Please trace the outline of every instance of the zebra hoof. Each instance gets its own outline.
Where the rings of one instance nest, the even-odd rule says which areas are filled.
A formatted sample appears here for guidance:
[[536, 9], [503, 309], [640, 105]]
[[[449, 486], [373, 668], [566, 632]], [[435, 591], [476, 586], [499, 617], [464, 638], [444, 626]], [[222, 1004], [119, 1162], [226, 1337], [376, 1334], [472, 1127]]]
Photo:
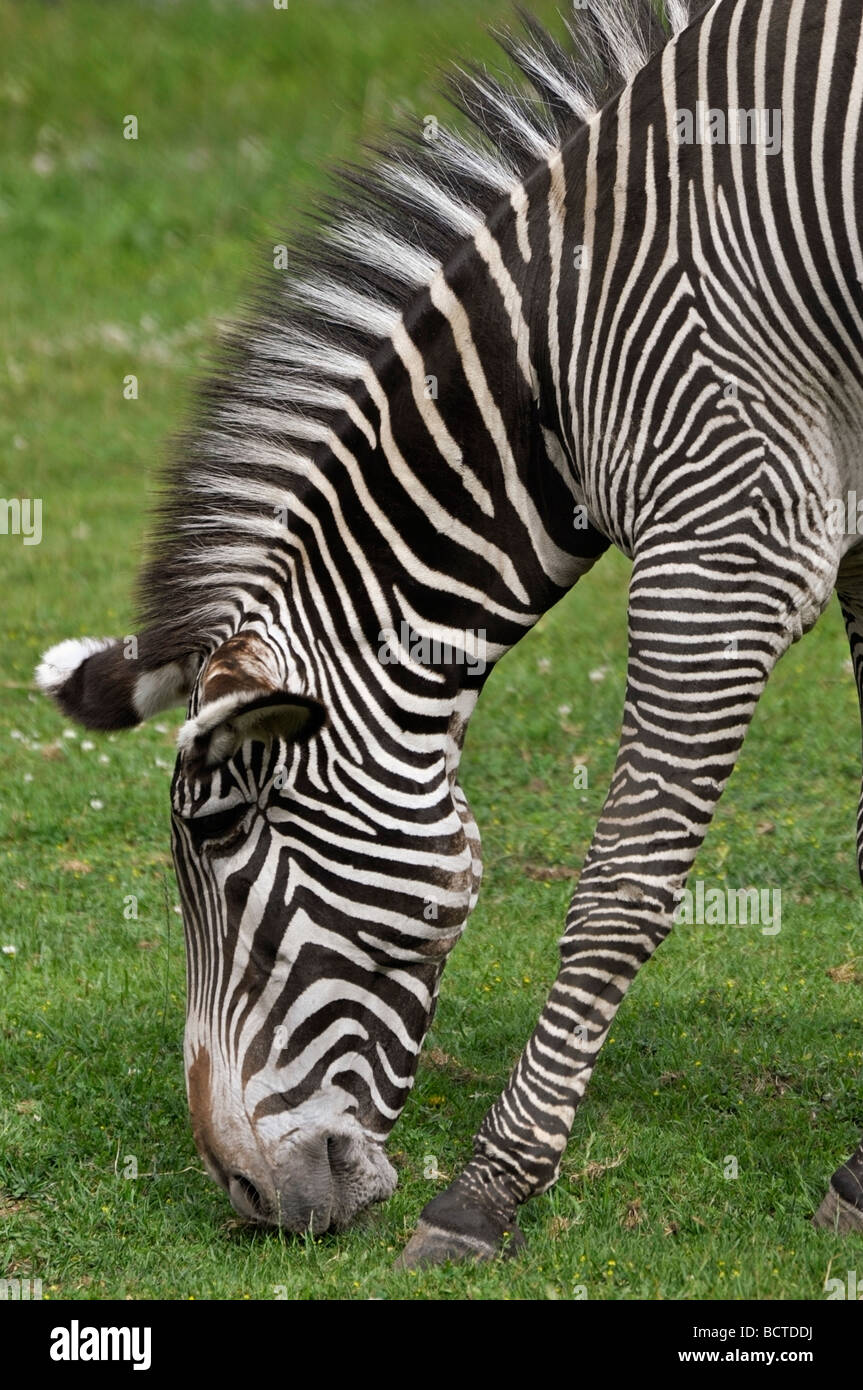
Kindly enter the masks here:
[[395, 1265], [395, 1269], [407, 1269], [469, 1259], [484, 1261], [516, 1255], [527, 1244], [515, 1221], [508, 1222], [447, 1190], [427, 1204], [418, 1223], [417, 1228]]
[[863, 1145], [855, 1154], [833, 1174], [828, 1192], [813, 1218], [813, 1224], [817, 1227], [839, 1233], [858, 1232], [863, 1231]]
[[832, 1185], [812, 1219], [812, 1223], [816, 1228], [828, 1229], [837, 1234], [843, 1234], [853, 1232], [863, 1232], [863, 1208], [844, 1198]]
[[494, 1245], [468, 1235], [444, 1230], [421, 1220], [402, 1254], [394, 1263], [394, 1270], [405, 1270], [470, 1259], [488, 1261], [503, 1256], [512, 1257], [527, 1244], [522, 1234], [516, 1227], [507, 1233], [502, 1244]]
[[401, 1255], [395, 1262], [394, 1269], [410, 1269], [468, 1259], [489, 1260], [495, 1258], [499, 1252], [495, 1247], [469, 1237], [442, 1229], [421, 1221]]

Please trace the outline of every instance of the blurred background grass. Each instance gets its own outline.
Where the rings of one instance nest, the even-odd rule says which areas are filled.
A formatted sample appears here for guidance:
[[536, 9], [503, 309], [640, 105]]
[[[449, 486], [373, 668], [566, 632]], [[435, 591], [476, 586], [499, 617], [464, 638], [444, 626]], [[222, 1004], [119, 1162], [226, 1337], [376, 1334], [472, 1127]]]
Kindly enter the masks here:
[[[558, 875], [581, 864], [614, 762], [624, 680], [627, 563], [612, 555], [501, 664], [486, 690], [468, 740], [463, 775], [485, 839], [486, 879], [479, 907], [449, 967], [416, 1088], [390, 1145], [402, 1175], [398, 1195], [342, 1236], [300, 1241], [243, 1230], [197, 1160], [186, 1116], [182, 1066], [183, 950], [168, 848], [168, 793], [175, 718], [120, 738], [72, 731], [30, 685], [38, 652], [63, 636], [132, 631], [131, 595], [151, 481], [222, 321], [236, 314], [262, 248], [286, 237], [298, 212], [315, 206], [326, 164], [348, 157], [397, 113], [446, 115], [433, 80], [440, 62], [492, 54], [485, 26], [510, 15], [503, 0], [292, 0], [286, 13], [266, 3], [0, 3], [0, 494], [42, 497], [44, 538], [38, 547], [0, 536], [2, 671], [0, 678], [0, 943], [15, 950], [0, 956], [0, 1273], [41, 1276], [51, 1297], [288, 1297], [567, 1298], [583, 1286], [591, 1297], [820, 1297], [826, 1272], [853, 1267], [861, 1246], [810, 1231], [806, 1220], [863, 1126], [863, 945], [852, 836], [859, 770], [859, 718], [836, 606], [778, 669], [694, 874], [714, 884], [782, 886], [783, 931], [680, 927], [632, 988], [579, 1116], [559, 1187], [523, 1213], [531, 1248], [518, 1265], [394, 1275], [389, 1267], [423, 1205], [469, 1155], [471, 1136], [526, 1040], [556, 970], [556, 943], [573, 883]], [[589, 788], [572, 789], [573, 762], [588, 765]], [[740, 1179], [723, 1179], [725, 1156], [739, 1157]], [[126, 115], [138, 117], [138, 141], [121, 138]], [[123, 399], [126, 374], [138, 375], [139, 399]], [[127, 1155], [137, 1157], [140, 1177], [123, 1179]]]

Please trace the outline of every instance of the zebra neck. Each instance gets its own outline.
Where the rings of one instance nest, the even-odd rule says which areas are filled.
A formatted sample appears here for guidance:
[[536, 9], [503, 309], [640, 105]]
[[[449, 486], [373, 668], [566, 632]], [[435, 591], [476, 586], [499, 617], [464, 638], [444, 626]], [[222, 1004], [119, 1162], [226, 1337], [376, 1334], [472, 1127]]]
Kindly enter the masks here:
[[564, 464], [550, 455], [534, 393], [536, 374], [530, 359], [528, 265], [517, 252], [517, 213], [511, 208], [479, 231], [421, 294], [362, 372], [336, 425], [328, 431], [288, 501], [287, 554], [293, 595], [317, 589], [327, 599], [308, 620], [325, 624], [324, 645], [336, 637], [348, 663], [375, 651], [396, 684], [422, 683], [421, 666], [443, 673], [446, 696], [454, 700], [462, 689], [476, 691], [491, 667], [573, 583], [608, 543], [594, 531], [574, 524], [574, 483]]

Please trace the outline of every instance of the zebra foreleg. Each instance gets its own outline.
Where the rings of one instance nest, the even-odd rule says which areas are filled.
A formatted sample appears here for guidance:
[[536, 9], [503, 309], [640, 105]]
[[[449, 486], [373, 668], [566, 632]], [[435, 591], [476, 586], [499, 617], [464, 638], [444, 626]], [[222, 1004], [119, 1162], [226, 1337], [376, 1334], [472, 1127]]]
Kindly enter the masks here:
[[635, 562], [630, 593], [630, 650], [622, 735], [613, 781], [573, 900], [560, 946], [560, 969], [542, 1016], [503, 1093], [487, 1115], [475, 1139], [473, 1158], [455, 1182], [427, 1205], [400, 1262], [403, 1267], [455, 1258], [489, 1258], [524, 1244], [515, 1222], [519, 1205], [555, 1183], [576, 1110], [623, 995], [636, 974], [670, 930], [676, 901], [736, 760], [758, 698], [779, 655], [816, 620], [826, 603], [834, 578], [815, 595], [803, 584], [776, 601], [775, 572], [759, 589], [739, 570], [730, 574], [667, 550], [659, 557]]
[[[813, 1225], [838, 1232], [863, 1231], [863, 1141], [853, 1156], [833, 1174], [828, 1191], [813, 1218]], [[856, 547], [845, 558], [840, 568], [837, 587], [848, 636], [860, 704], [863, 714], [863, 547]], [[857, 847], [858, 869], [863, 883], [863, 790], [861, 790], [857, 822]]]

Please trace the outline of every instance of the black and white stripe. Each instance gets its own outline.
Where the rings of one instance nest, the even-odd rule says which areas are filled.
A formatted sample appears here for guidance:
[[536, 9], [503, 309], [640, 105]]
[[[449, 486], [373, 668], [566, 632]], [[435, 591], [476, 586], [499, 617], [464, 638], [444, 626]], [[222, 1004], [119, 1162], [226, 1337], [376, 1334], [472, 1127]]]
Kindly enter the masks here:
[[[480, 72], [458, 73], [451, 87], [475, 134], [400, 141], [369, 171], [351, 170], [320, 231], [284, 274], [265, 276], [246, 322], [236, 330], [168, 479], [152, 561], [141, 582], [144, 620], [137, 663], [122, 662], [115, 646], [47, 654], [41, 680], [68, 710], [104, 728], [138, 721], [185, 690], [190, 701], [173, 788], [175, 858], [185, 911], [189, 965], [187, 1068], [197, 1142], [240, 1211], [297, 1228], [341, 1223], [395, 1184], [381, 1145], [406, 1100], [446, 959], [477, 896], [479, 836], [456, 777], [464, 731], [489, 667], [614, 543], [632, 558], [629, 671], [620, 752], [608, 797], [566, 922], [557, 984], [504, 1094], [486, 1117], [466, 1172], [428, 1208], [407, 1260], [495, 1251], [522, 1201], [553, 1183], [577, 1106], [624, 990], [661, 940], [773, 664], [821, 613], [839, 579], [854, 641], [862, 600], [852, 542], [827, 524], [831, 500], [862, 484], [858, 442], [863, 411], [863, 307], [859, 135], [863, 102], [863, 0], [718, 0], [693, 24], [685, 0], [668, 0], [665, 31], [648, 0], [594, 0], [573, 12], [569, 52], [528, 20], [526, 37], [503, 42], [532, 89], [529, 96]], [[679, 114], [704, 108], [780, 112], [782, 143], [677, 143]], [[404, 627], [446, 642], [446, 659], [381, 662], [381, 635]], [[469, 663], [470, 635], [482, 633], [487, 666]]]

